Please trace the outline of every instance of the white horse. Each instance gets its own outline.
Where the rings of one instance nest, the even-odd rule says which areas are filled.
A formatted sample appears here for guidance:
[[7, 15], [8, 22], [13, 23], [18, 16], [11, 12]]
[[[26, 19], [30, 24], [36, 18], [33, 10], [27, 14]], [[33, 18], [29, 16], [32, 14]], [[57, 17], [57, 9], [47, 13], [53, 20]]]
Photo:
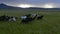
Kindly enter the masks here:
[[26, 19], [28, 17], [26, 16], [21, 16], [21, 19]]
[[8, 20], [10, 21], [17, 21], [15, 17], [13, 17]]

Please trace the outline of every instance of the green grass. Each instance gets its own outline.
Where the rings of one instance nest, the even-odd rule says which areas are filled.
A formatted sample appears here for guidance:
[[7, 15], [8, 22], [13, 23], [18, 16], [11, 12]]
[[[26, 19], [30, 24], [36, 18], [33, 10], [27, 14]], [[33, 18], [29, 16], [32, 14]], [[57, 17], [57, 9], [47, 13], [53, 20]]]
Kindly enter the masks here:
[[[37, 11], [39, 15], [44, 15], [44, 18], [41, 20], [36, 20], [32, 22], [31, 22], [28, 24], [21, 24], [21, 19], [17, 19], [19, 20], [15, 22], [4, 22], [0, 21], [0, 34], [60, 34], [60, 12], [58, 11], [52, 12], [54, 11], [49, 12], [51, 11], [48, 12], [46, 9], [45, 13], [44, 10], [4, 10], [0, 10], [0, 15], [5, 15], [3, 14], [11, 16], [15, 16], [19, 18], [20, 18], [21, 15], [32, 13], [37, 13]], [[44, 11], [42, 12], [40, 11]], [[13, 12], [14, 11], [16, 12]], [[47, 11], [47, 12], [46, 13], [46, 11]]]

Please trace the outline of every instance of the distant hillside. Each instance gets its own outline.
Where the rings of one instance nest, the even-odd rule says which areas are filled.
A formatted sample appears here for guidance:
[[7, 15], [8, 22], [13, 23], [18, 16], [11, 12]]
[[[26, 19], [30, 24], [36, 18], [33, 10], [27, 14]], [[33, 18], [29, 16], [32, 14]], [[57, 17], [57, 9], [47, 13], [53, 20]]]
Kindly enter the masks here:
[[35, 7], [25, 8], [16, 7], [10, 6], [7, 5], [2, 3], [1, 5], [0, 3], [0, 9], [32, 9], [43, 10], [60, 10], [60, 8], [39, 8]]
[[0, 3], [0, 9], [6, 8], [10, 8], [12, 6], [8, 6], [2, 3], [1, 5]]
[[8, 6], [8, 5], [2, 3], [1, 5], [0, 3], [0, 9], [19, 9], [19, 7]]
[[31, 9], [35, 9], [46, 10], [60, 10], [60, 8], [42, 8], [32, 7], [28, 8]]

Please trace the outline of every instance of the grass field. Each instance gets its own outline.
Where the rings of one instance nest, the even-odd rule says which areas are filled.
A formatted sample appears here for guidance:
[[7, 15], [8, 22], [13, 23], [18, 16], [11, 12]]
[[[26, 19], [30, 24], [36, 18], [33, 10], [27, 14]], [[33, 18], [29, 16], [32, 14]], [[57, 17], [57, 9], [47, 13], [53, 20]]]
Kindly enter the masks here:
[[59, 10], [0, 10], [0, 15], [5, 15], [3, 14], [11, 16], [15, 16], [19, 18], [20, 18], [21, 15], [32, 13], [30, 14], [35, 13], [36, 13], [40, 15], [44, 15], [44, 18], [41, 20], [36, 20], [32, 22], [31, 22], [28, 24], [19, 24], [21, 23], [21, 19], [17, 19], [19, 20], [15, 22], [4, 22], [0, 21], [0, 34], [60, 34], [60, 14]]

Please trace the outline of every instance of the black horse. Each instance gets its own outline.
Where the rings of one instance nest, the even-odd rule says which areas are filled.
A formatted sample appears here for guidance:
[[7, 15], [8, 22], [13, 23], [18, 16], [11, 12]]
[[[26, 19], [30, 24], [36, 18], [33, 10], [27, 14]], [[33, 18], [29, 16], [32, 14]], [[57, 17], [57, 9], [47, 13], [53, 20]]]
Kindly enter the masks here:
[[43, 15], [39, 16], [37, 16], [37, 18], [38, 20], [43, 18]]
[[28, 14], [24, 16], [30, 17], [31, 15], [32, 14]]

